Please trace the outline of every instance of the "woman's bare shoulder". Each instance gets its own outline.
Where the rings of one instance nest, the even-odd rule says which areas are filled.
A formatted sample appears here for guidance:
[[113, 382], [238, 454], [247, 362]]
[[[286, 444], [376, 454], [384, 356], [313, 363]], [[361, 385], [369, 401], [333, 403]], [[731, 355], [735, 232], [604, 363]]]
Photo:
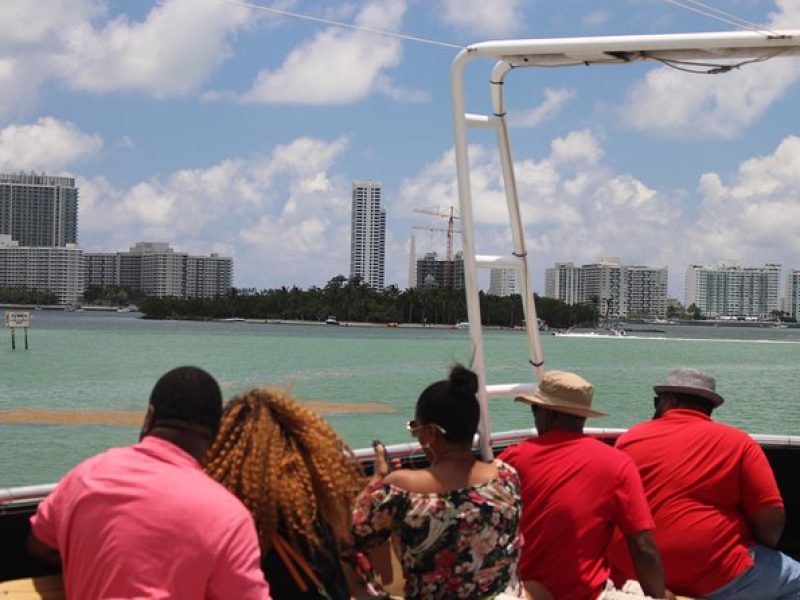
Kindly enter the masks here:
[[384, 482], [406, 491], [418, 493], [437, 493], [438, 487], [430, 472], [426, 469], [399, 469], [390, 473], [384, 478]]

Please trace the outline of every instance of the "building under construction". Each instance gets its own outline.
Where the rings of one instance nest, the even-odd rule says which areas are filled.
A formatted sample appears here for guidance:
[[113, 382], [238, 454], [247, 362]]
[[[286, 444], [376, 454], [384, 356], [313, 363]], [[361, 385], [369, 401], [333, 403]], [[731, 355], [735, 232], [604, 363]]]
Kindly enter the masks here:
[[465, 286], [463, 256], [461, 251], [455, 254], [452, 261], [444, 260], [438, 260], [437, 252], [428, 252], [420, 259], [416, 261], [416, 287], [426, 289], [441, 288], [463, 290]]
[[[454, 254], [453, 247], [455, 233], [460, 233], [454, 226], [454, 221], [460, 218], [451, 206], [448, 211], [443, 211], [438, 208], [432, 209], [415, 209], [415, 212], [448, 219], [448, 225], [446, 229], [433, 227], [421, 226], [414, 227], [414, 229], [422, 229], [430, 231], [442, 231], [447, 233], [447, 241], [446, 256], [445, 260], [439, 260], [436, 252], [427, 252], [422, 259], [416, 260], [416, 287], [430, 289], [435, 288], [456, 289], [461, 290], [465, 288], [463, 254], [459, 252]], [[412, 242], [412, 253], [414, 247]]]

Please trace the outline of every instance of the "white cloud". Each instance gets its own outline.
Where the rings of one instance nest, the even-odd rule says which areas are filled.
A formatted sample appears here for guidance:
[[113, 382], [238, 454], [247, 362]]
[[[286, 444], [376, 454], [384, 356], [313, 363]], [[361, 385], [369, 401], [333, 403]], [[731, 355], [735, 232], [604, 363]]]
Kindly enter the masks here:
[[118, 16], [98, 30], [88, 22], [65, 32], [65, 44], [69, 51], [57, 61], [64, 70], [64, 83], [76, 89], [100, 92], [123, 89], [142, 90], [159, 97], [183, 94], [194, 89], [206, 79], [231, 53], [227, 40], [231, 32], [245, 24], [250, 13], [249, 9], [227, 3], [190, 0], [169, 0], [155, 6], [142, 22], [133, 22], [126, 16]]
[[470, 34], [499, 36], [522, 30], [525, 25], [522, 8], [522, 2], [518, 0], [441, 0], [441, 7], [440, 11], [442, 20], [446, 25], [456, 28]]
[[[318, 105], [352, 103], [363, 99], [373, 92], [381, 91], [392, 96], [407, 97], [409, 93], [393, 86], [384, 71], [400, 63], [402, 48], [399, 40], [363, 31], [346, 30], [332, 27], [322, 31], [290, 52], [281, 66], [274, 70], [264, 70], [259, 73], [251, 89], [241, 97], [244, 102], [287, 103]], [[406, 9], [405, 0], [376, 0], [363, 7], [356, 17], [355, 24], [383, 30], [396, 30], [399, 26]]]
[[542, 103], [532, 109], [510, 115], [510, 121], [512, 125], [524, 127], [534, 127], [546, 120], [555, 117], [560, 111], [564, 104], [575, 96], [574, 90], [567, 88], [546, 88], [544, 92], [545, 97]]
[[787, 266], [797, 266], [800, 253], [800, 239], [797, 235], [797, 224], [800, 220], [800, 137], [788, 135], [771, 155], [748, 159], [740, 165], [735, 177], [727, 184], [717, 173], [706, 173], [700, 179], [698, 190], [702, 200], [696, 224], [691, 233], [689, 240], [697, 257], [696, 262], [712, 262], [724, 258], [735, 258], [747, 264], [770, 262], [780, 262]]
[[100, 136], [83, 132], [73, 123], [56, 119], [52, 117], [42, 117], [35, 124], [19, 125], [9, 125], [0, 131], [0, 170], [9, 171], [13, 170], [58, 171], [75, 162], [101, 150], [104, 142]]
[[97, 92], [136, 90], [158, 97], [180, 95], [197, 89], [231, 53], [230, 36], [248, 23], [250, 9], [221, 2], [206, 0], [165, 0], [156, 4], [141, 21], [135, 21], [123, 14], [107, 20], [107, 3], [100, 0], [4, 0], [3, 18], [0, 22], [0, 90], [15, 90], [0, 97], [0, 113], [25, 113], [35, 105], [40, 87], [47, 81], [53, 81], [75, 90]]
[[[620, 113], [629, 124], [638, 129], [653, 132], [664, 137], [692, 139], [714, 137], [725, 139], [735, 137], [755, 121], [800, 78], [800, 62], [795, 59], [786, 59], [778, 57], [764, 63], [745, 65], [739, 70], [719, 75], [692, 75], [665, 67], [653, 70], [630, 89]], [[770, 15], [770, 27], [795, 26], [800, 19], [800, 4], [791, 0], [777, 0], [775, 12]]]
[[[246, 284], [268, 281], [304, 284], [317, 283], [346, 269], [349, 228], [349, 183], [330, 169], [347, 148], [349, 140], [343, 137], [332, 141], [309, 138], [299, 138], [260, 157], [227, 159], [206, 168], [180, 170], [163, 179], [154, 178], [136, 183], [128, 189], [118, 189], [102, 178], [79, 181], [81, 192], [81, 244], [89, 250], [122, 250], [141, 240], [169, 241], [175, 249], [206, 253], [222, 247], [232, 253], [236, 261], [237, 281]], [[327, 251], [328, 245], [339, 251]]]

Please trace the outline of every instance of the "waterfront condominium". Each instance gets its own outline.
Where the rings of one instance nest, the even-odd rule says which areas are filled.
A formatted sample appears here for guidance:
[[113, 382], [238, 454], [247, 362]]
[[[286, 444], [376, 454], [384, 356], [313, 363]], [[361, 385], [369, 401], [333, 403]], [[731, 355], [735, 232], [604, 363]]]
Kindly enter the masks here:
[[350, 277], [360, 277], [362, 281], [371, 287], [381, 290], [384, 286], [385, 261], [386, 214], [381, 205], [381, 188], [379, 182], [369, 180], [352, 183], [351, 247]]
[[86, 280], [88, 285], [123, 285], [139, 291], [149, 297], [207, 298], [225, 294], [230, 290], [232, 283], [233, 263], [231, 258], [219, 256], [213, 253], [209, 256], [195, 256], [173, 250], [167, 243], [138, 242], [128, 252], [106, 253], [86, 253]]
[[23, 287], [29, 290], [49, 291], [56, 295], [59, 304], [77, 304], [84, 290], [85, 276], [84, 254], [74, 243], [63, 246], [23, 246], [7, 234], [0, 234], [0, 287]]
[[545, 296], [557, 299], [569, 304], [596, 303], [603, 318], [662, 317], [666, 316], [668, 271], [667, 267], [652, 267], [640, 265], [623, 265], [618, 257], [604, 257], [598, 262], [577, 267], [571, 262], [555, 263], [554, 267], [545, 270]]
[[796, 320], [800, 321], [800, 268], [796, 269], [792, 269], [788, 272], [787, 276], [785, 292], [786, 300], [785, 312]]
[[0, 174], [0, 234], [8, 235], [22, 247], [61, 247], [77, 243], [78, 189], [73, 178], [48, 176], [44, 174], [26, 173]]
[[781, 265], [777, 264], [743, 267], [732, 261], [723, 261], [715, 266], [691, 265], [687, 268], [686, 279], [686, 306], [695, 305], [704, 315], [714, 318], [752, 318], [765, 319], [778, 309], [778, 293]]
[[517, 274], [515, 269], [491, 269], [490, 274], [490, 282], [488, 294], [503, 297], [519, 294], [517, 282]]
[[581, 267], [577, 267], [571, 262], [558, 262], [551, 268], [546, 269], [545, 276], [545, 297], [558, 299], [570, 305], [583, 302], [583, 271]]

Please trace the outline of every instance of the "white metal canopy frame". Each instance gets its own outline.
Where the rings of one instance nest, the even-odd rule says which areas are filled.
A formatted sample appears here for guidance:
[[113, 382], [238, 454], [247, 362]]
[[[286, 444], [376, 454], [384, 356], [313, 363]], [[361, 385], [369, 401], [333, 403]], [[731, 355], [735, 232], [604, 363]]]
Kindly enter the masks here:
[[[479, 432], [481, 453], [486, 460], [492, 457], [488, 397], [511, 396], [534, 392], [537, 384], [487, 384], [477, 279], [477, 268], [508, 268], [516, 271], [522, 297], [526, 329], [530, 350], [530, 362], [539, 381], [544, 372], [544, 361], [540, 343], [527, 253], [510, 148], [503, 88], [506, 76], [511, 70], [524, 67], [555, 67], [559, 66], [624, 64], [636, 61], [654, 61], [677, 67], [715, 74], [773, 58], [800, 54], [800, 30], [771, 31], [759, 32], [750, 31], [682, 34], [540, 39], [492, 41], [470, 45], [457, 55], [452, 66], [451, 77], [456, 163], [464, 256], [466, 294], [470, 337], [473, 354], [472, 368], [477, 372], [481, 383], [478, 396], [481, 409]], [[507, 255], [495, 256], [477, 255], [470, 176], [467, 133], [469, 128], [492, 128], [496, 133], [512, 237], [512, 249]], [[486, 115], [466, 113], [464, 69], [470, 61], [482, 57], [496, 60], [490, 79], [491, 114]]]

